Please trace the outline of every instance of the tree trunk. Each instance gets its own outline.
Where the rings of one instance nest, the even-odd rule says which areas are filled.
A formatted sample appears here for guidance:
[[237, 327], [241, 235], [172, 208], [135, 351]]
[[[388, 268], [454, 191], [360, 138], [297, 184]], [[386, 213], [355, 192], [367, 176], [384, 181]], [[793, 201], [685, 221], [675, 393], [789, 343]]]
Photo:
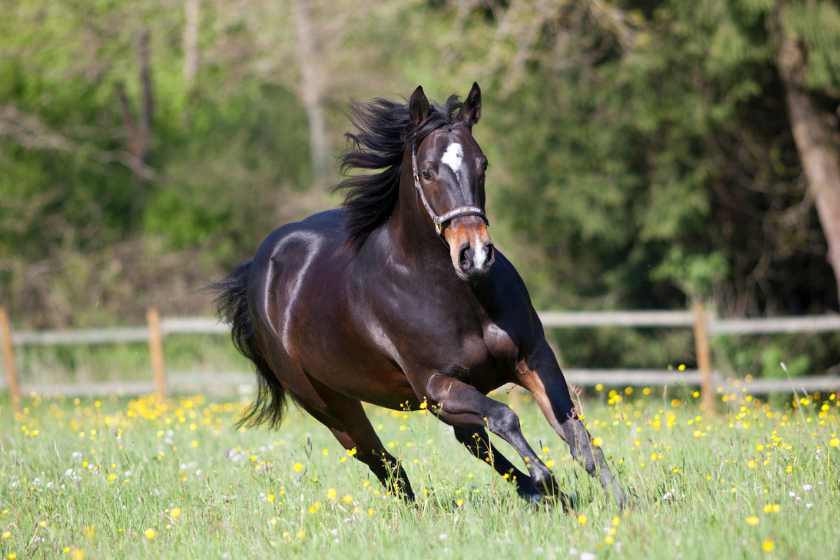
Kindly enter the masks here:
[[185, 9], [184, 49], [184, 66], [183, 71], [188, 87], [191, 86], [198, 71], [199, 62], [198, 43], [199, 19], [199, 0], [186, 0]]
[[137, 51], [136, 56], [139, 69], [139, 77], [141, 88], [141, 102], [137, 129], [138, 139], [138, 159], [145, 165], [148, 158], [151, 129], [151, 122], [153, 106], [150, 73], [149, 34], [148, 29], [142, 28], [137, 31], [135, 38]]
[[314, 180], [318, 183], [322, 183], [327, 174], [327, 155], [325, 135], [325, 126], [321, 104], [320, 88], [318, 82], [314, 35], [311, 20], [311, 14], [309, 0], [294, 0], [294, 11], [297, 39], [296, 54], [301, 73], [301, 86], [300, 91], [301, 99], [307, 114], [310, 134], [310, 153]]
[[144, 194], [144, 180], [148, 178], [148, 173], [145, 173], [150, 147], [151, 127], [153, 104], [150, 70], [149, 37], [148, 30], [141, 28], [135, 33], [136, 60], [138, 65], [141, 90], [140, 106], [136, 119], [133, 113], [122, 82], [116, 82], [115, 91], [126, 131], [130, 155], [129, 166], [132, 171], [132, 180], [133, 192], [131, 204], [130, 227], [135, 227]]
[[770, 29], [778, 48], [778, 67], [784, 88], [791, 129], [808, 184], [809, 195], [813, 197], [820, 221], [828, 246], [827, 260], [833, 268], [840, 302], [840, 151], [830, 137], [826, 116], [810, 94], [804, 87], [804, 79], [807, 68], [802, 47], [785, 29], [783, 8], [781, 3], [776, 11], [775, 29]]

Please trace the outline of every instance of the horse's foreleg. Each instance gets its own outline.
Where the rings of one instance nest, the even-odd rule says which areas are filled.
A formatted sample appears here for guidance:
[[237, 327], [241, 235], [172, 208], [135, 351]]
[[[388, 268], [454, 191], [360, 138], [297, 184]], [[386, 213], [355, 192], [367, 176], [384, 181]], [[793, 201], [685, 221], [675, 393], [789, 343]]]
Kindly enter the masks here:
[[532, 483], [541, 494], [554, 496], [557, 492], [558, 487], [551, 472], [537, 456], [522, 434], [518, 417], [508, 406], [487, 397], [475, 388], [449, 376], [437, 374], [431, 377], [426, 384], [426, 393], [433, 404], [439, 405], [432, 409], [442, 420], [452, 425], [467, 427], [487, 427], [492, 432], [508, 442], [524, 461], [531, 476]]
[[609, 469], [602, 449], [594, 443], [590, 435], [579, 418], [572, 402], [568, 387], [553, 352], [544, 339], [531, 356], [517, 364], [518, 383], [531, 391], [541, 410], [556, 433], [569, 445], [572, 457], [584, 467], [587, 473], [594, 477], [598, 477], [605, 490], [611, 488], [617, 505], [622, 508], [626, 505], [626, 496]]
[[455, 437], [461, 443], [477, 458], [491, 465], [497, 473], [503, 476], [516, 485], [518, 494], [522, 497], [528, 499], [535, 499], [540, 497], [540, 493], [531, 481], [530, 477], [514, 466], [504, 455], [492, 453], [489, 437], [484, 427], [472, 427], [454, 426]]

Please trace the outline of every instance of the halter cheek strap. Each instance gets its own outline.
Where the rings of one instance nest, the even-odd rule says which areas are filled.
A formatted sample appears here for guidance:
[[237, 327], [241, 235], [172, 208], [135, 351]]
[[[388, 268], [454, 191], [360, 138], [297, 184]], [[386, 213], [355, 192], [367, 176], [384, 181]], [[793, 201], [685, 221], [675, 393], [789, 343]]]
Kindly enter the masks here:
[[477, 206], [461, 206], [450, 210], [441, 215], [436, 215], [430, 205], [423, 189], [420, 183], [418, 168], [416, 160], [415, 147], [412, 145], [412, 171], [415, 187], [419, 193], [422, 202], [426, 210], [435, 224], [436, 233], [440, 236], [444, 225], [449, 221], [457, 217], [473, 215], [480, 217], [489, 228], [489, 221], [483, 209]]

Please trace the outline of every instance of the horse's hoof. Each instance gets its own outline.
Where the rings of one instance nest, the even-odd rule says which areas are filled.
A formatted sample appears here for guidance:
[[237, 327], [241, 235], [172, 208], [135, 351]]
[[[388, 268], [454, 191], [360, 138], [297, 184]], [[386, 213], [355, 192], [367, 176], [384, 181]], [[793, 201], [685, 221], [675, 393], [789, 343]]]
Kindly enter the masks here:
[[518, 492], [519, 497], [525, 500], [530, 503], [542, 503], [543, 495], [536, 491], [532, 492]]
[[614, 496], [616, 503], [619, 509], [624, 510], [627, 506], [627, 496], [617, 483], [613, 481], [613, 488]]

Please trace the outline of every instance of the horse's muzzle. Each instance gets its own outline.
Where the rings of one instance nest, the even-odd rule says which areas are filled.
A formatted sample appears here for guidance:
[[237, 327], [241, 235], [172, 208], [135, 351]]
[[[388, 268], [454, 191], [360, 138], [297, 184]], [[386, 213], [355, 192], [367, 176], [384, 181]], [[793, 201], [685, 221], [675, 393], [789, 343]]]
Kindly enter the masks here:
[[482, 280], [488, 276], [495, 259], [495, 252], [494, 245], [490, 238], [485, 224], [481, 219], [474, 216], [469, 216], [455, 219], [443, 233], [450, 248], [450, 256], [456, 273], [463, 281], [474, 282]]
[[475, 281], [484, 279], [489, 273], [491, 267], [495, 259], [495, 253], [492, 241], [488, 241], [475, 247], [465, 243], [459, 251], [458, 264], [457, 268], [467, 281]]

